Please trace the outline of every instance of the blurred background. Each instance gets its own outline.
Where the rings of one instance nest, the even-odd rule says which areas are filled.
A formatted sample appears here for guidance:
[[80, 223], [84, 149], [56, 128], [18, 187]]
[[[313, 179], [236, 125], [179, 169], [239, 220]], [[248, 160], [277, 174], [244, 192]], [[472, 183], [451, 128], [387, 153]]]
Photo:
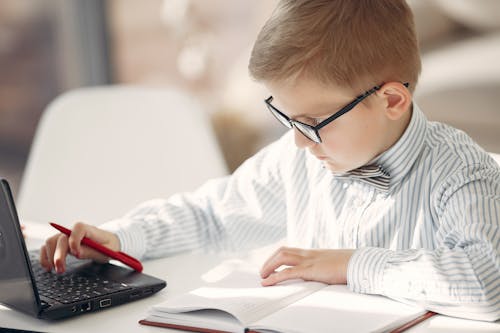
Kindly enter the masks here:
[[[183, 0], [1, 0], [0, 5], [0, 175], [9, 179], [16, 194], [38, 121], [47, 104], [62, 92], [84, 86], [116, 84], [135, 84], [159, 87], [175, 86], [195, 94], [205, 107], [211, 118], [230, 170], [234, 170], [242, 161], [284, 132], [265, 110], [262, 101], [267, 96], [264, 89], [248, 77], [247, 64], [253, 41], [277, 1], [219, 0], [203, 1]], [[464, 130], [488, 151], [500, 153], [500, 8], [500, 0], [408, 0], [414, 11], [423, 60], [423, 72], [414, 98], [430, 119], [444, 122]]]

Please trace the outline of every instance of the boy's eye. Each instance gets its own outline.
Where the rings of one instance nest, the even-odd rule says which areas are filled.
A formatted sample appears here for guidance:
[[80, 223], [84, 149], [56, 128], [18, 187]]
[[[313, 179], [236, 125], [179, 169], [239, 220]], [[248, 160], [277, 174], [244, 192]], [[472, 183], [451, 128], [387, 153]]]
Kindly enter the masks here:
[[322, 118], [313, 118], [312, 117], [313, 121], [314, 126], [315, 126], [321, 123], [324, 119]]
[[325, 118], [308, 118], [307, 123], [313, 126], [315, 126], [321, 123], [324, 119]]
[[315, 126], [322, 122], [326, 117], [317, 118], [311, 117], [304, 117], [300, 118], [297, 118], [297, 120], [302, 122], [311, 126]]

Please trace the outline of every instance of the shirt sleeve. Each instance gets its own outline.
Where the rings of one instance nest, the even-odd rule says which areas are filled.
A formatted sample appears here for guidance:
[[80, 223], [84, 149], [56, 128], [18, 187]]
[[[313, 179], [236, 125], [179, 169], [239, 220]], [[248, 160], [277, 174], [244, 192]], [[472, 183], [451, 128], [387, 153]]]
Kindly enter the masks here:
[[277, 241], [286, 235], [286, 220], [285, 197], [280, 167], [281, 159], [290, 140], [284, 137], [261, 151], [244, 163], [230, 176], [209, 181], [192, 193], [177, 194], [167, 199], [158, 199], [143, 203], [122, 218], [103, 224], [101, 228], [116, 233], [121, 243], [121, 250], [141, 259], [161, 257], [181, 252], [195, 250], [211, 252], [222, 251], [243, 251]]
[[396, 299], [420, 305], [430, 310], [447, 315], [480, 320], [494, 321], [500, 319], [500, 260], [499, 256], [500, 232], [500, 179], [498, 169], [476, 166], [462, 170], [449, 178], [433, 198], [437, 216], [435, 249], [412, 249], [397, 251], [374, 247], [358, 249], [350, 260], [348, 271], [348, 284], [351, 290], [362, 293], [380, 294]]

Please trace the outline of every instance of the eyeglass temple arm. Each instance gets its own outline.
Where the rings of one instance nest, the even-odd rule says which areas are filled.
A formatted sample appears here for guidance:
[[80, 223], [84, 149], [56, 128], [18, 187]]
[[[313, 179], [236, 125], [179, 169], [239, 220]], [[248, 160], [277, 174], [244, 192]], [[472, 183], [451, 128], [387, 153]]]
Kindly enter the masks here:
[[363, 100], [374, 92], [380, 89], [381, 85], [377, 86], [376, 86], [371, 89], [360, 95], [353, 101], [346, 106], [345, 105], [344, 109], [335, 114], [328, 121], [324, 123], [319, 126], [315, 127], [316, 131], [327, 125], [333, 121], [349, 111]]

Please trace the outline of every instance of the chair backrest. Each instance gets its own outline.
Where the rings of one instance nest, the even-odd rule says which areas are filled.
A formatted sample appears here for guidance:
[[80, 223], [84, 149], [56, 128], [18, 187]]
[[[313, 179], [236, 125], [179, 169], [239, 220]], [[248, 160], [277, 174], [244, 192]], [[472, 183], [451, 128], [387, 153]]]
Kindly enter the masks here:
[[500, 167], [500, 154], [492, 153], [490, 153], [490, 154], [493, 158], [498, 164]]
[[50, 104], [44, 113], [37, 130], [19, 191], [18, 208], [22, 219], [42, 222], [57, 221], [63, 224], [71, 224], [76, 221], [83, 221], [96, 225], [111, 219], [119, 217], [139, 203], [153, 198], [165, 198], [176, 192], [193, 190], [208, 179], [226, 175], [227, 169], [212, 129], [207, 112], [190, 96], [180, 91], [126, 86], [108, 86], [79, 89], [63, 94]]

